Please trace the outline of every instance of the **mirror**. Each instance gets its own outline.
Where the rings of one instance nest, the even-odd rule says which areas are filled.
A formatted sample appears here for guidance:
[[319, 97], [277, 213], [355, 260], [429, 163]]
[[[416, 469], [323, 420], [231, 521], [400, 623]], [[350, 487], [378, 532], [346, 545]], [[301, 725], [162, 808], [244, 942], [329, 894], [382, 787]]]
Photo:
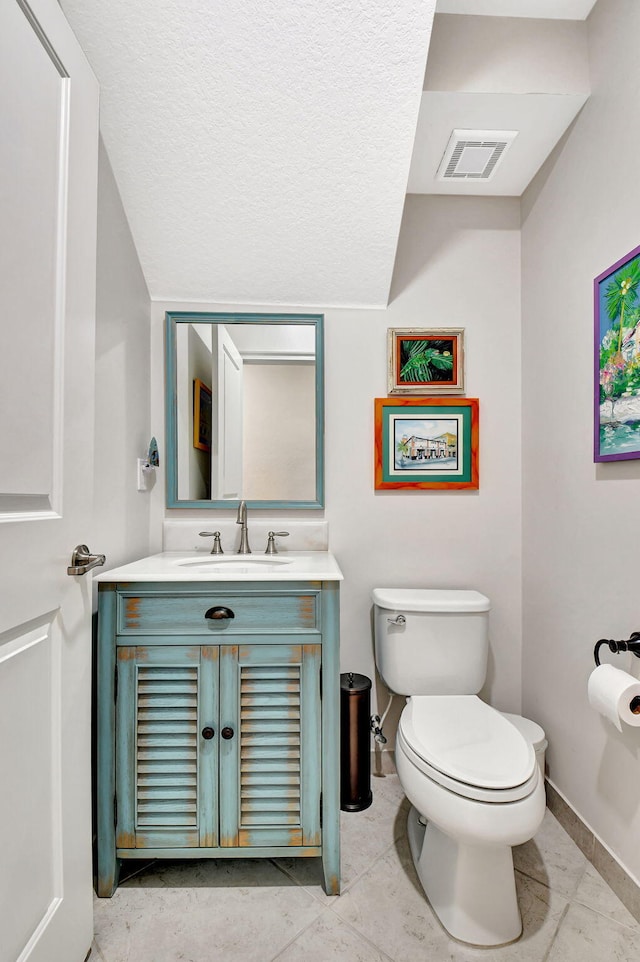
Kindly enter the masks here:
[[249, 507], [323, 508], [323, 451], [324, 429], [323, 381], [323, 315], [276, 315], [166, 312], [167, 507], [174, 508], [228, 508], [245, 499]]

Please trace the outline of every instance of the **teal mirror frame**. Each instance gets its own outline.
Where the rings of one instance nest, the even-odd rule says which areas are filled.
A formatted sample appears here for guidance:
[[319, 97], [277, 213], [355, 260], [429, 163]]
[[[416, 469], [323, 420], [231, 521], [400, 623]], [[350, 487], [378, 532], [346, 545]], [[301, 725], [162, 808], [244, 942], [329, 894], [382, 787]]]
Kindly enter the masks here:
[[182, 323], [212, 323], [290, 325], [301, 324], [315, 326], [316, 377], [316, 500], [247, 500], [247, 507], [258, 509], [324, 509], [324, 347], [323, 326], [324, 316], [320, 314], [282, 314], [213, 312], [193, 312], [171, 311], [166, 313], [165, 344], [166, 481], [166, 507], [173, 509], [230, 509], [238, 506], [238, 499], [220, 500], [178, 500], [177, 455], [177, 401], [176, 326]]

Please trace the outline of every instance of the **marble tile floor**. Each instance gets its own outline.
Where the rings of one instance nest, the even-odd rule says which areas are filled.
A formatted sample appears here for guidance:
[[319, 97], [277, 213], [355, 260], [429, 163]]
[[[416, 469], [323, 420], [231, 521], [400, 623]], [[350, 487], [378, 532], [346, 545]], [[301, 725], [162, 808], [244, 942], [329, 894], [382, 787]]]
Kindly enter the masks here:
[[111, 900], [95, 900], [95, 935], [90, 962], [304, 962], [515, 962], [636, 962], [640, 953], [640, 926], [616, 897], [548, 810], [537, 838], [513, 851], [524, 932], [519, 942], [499, 949], [474, 949], [451, 940], [436, 919], [422, 893], [405, 840], [405, 824], [408, 807], [395, 775], [372, 779], [374, 803], [366, 812], [342, 815], [342, 855], [343, 895], [327, 898], [321, 887], [318, 859], [158, 861], [124, 881]]

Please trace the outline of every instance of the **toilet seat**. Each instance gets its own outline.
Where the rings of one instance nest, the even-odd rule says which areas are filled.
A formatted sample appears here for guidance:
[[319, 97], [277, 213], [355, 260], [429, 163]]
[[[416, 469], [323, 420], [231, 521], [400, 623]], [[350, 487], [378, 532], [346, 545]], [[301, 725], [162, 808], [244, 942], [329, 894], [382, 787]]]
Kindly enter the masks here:
[[518, 730], [498, 712], [475, 695], [457, 696], [412, 696], [402, 714], [398, 730], [399, 746], [415, 766], [431, 779], [458, 795], [484, 802], [508, 802], [524, 798], [534, 790], [538, 780], [538, 769], [534, 750]]

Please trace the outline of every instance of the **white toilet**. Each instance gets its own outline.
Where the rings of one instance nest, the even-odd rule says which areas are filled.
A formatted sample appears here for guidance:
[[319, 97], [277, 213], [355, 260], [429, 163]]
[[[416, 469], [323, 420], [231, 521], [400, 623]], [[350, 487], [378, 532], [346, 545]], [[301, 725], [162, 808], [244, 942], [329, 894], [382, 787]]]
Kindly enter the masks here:
[[545, 808], [544, 785], [534, 747], [518, 726], [476, 696], [486, 679], [489, 599], [474, 590], [374, 589], [376, 662], [380, 675], [392, 691], [410, 696], [400, 719], [396, 742], [396, 767], [401, 784], [412, 805], [408, 821], [408, 835], [415, 866], [429, 902], [446, 930], [457, 940], [481, 946], [495, 946], [516, 940], [523, 930], [516, 895], [511, 847], [531, 839], [541, 824]]

